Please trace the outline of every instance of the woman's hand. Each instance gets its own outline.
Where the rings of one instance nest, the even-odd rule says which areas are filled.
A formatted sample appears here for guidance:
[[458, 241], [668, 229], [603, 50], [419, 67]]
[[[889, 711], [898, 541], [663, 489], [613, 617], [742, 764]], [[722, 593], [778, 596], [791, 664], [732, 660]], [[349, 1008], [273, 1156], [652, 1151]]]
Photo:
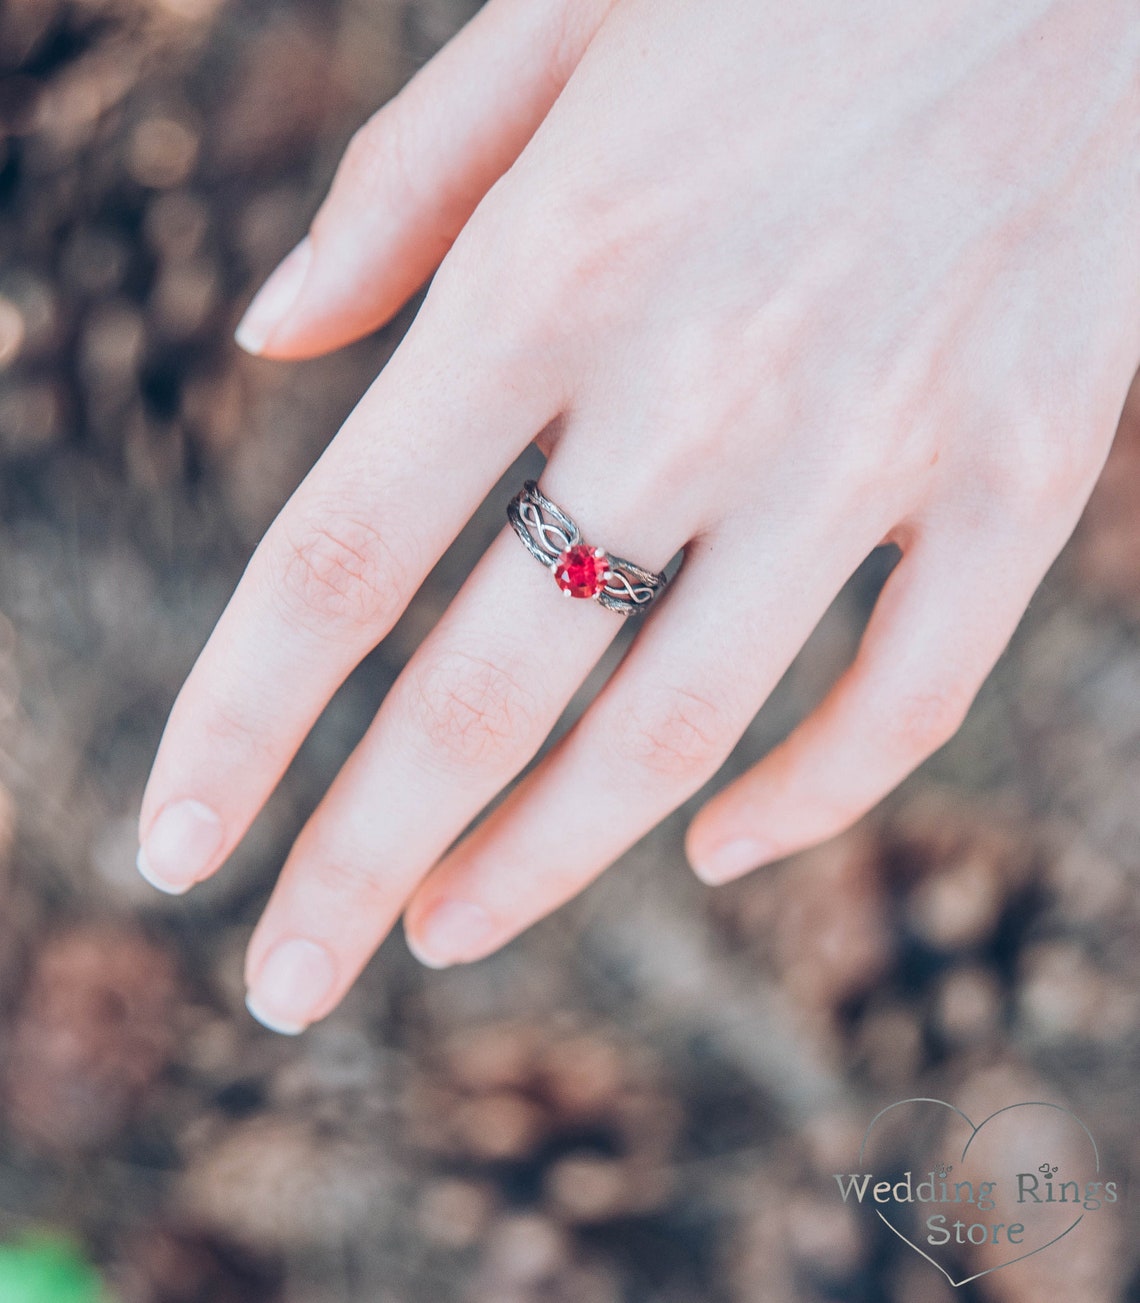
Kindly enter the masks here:
[[409, 944], [430, 965], [487, 955], [572, 896], [716, 772], [851, 572], [879, 542], [902, 547], [853, 663], [820, 706], [788, 739], [696, 815], [687, 848], [700, 877], [718, 883], [844, 829], [952, 735], [1082, 510], [1107, 453], [1140, 353], [1140, 18], [1134, 0], [836, 0], [804, 6], [742, 0], [495, 0], [354, 138], [308, 240], [285, 261], [250, 310], [238, 337], [263, 355], [294, 359], [334, 348], [382, 323], [443, 258], [420, 312], [394, 356], [266, 534], [174, 706], [142, 804], [142, 869], [176, 891], [213, 873], [239, 841], [338, 684], [391, 627], [447, 545], [519, 452], [537, 438], [549, 458], [541, 488], [581, 523], [586, 538], [656, 570], [683, 548], [681, 572], [581, 721], [467, 839], [445, 854], [459, 832], [526, 765], [622, 622], [593, 602], [566, 601], [507, 526], [409, 663], [291, 852], [247, 954], [252, 1007], [267, 1024], [295, 1031], [333, 1008], [402, 911]]

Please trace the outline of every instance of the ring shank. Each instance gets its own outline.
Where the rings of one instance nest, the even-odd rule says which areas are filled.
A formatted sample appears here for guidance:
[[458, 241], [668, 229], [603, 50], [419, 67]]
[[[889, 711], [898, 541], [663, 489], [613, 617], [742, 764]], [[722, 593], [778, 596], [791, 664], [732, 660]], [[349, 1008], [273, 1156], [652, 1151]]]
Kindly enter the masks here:
[[[553, 571], [560, 557], [582, 544], [582, 533], [576, 522], [541, 492], [536, 481], [529, 479], [507, 505], [508, 520], [531, 555]], [[660, 597], [667, 584], [666, 573], [646, 570], [625, 559], [606, 552], [606, 582], [591, 595], [600, 605], [623, 615], [642, 613]]]

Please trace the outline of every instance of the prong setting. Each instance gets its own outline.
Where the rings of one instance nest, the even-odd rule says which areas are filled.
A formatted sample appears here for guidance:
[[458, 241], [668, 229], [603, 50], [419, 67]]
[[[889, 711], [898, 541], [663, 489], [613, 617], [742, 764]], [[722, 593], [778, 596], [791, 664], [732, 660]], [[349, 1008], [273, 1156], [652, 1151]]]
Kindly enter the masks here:
[[541, 492], [536, 481], [528, 480], [507, 506], [508, 520], [527, 550], [551, 571], [558, 588], [567, 597], [592, 598], [607, 609], [626, 615], [644, 611], [659, 597], [668, 582], [666, 574], [647, 571], [625, 559], [611, 555], [604, 548], [586, 544], [577, 523]]

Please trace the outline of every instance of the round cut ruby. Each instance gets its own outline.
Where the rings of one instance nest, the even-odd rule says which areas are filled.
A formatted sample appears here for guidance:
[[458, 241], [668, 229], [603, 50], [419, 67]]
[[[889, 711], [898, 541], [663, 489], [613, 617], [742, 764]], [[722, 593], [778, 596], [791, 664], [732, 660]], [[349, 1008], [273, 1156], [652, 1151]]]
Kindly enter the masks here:
[[554, 575], [559, 588], [573, 597], [591, 598], [605, 585], [605, 577], [608, 567], [608, 560], [604, 554], [598, 555], [596, 550], [583, 545], [576, 545], [560, 553], [554, 567]]

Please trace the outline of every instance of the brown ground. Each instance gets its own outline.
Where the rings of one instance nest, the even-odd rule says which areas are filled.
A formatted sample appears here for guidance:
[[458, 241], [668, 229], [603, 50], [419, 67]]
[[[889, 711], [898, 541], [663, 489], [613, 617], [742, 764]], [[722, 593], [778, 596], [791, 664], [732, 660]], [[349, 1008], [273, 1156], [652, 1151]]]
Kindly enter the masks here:
[[[8, 0], [0, 9], [0, 961], [0, 1218], [5, 1236], [42, 1221], [79, 1233], [126, 1303], [378, 1303], [928, 1301], [1140, 1298], [1140, 1247], [1117, 1240], [1129, 1217], [1092, 1219], [1059, 1248], [956, 1291], [892, 1235], [838, 1202], [830, 1173], [852, 1168], [866, 1121], [889, 1101], [922, 1094], [952, 1100], [973, 1115], [1029, 1097], [1067, 1104], [1084, 1119], [1117, 1177], [1136, 1171], [1140, 1057], [1140, 412], [1122, 437], [1093, 503], [959, 735], [871, 819], [833, 845], [715, 892], [700, 887], [682, 862], [680, 817], [656, 832], [577, 901], [488, 961], [443, 973], [420, 968], [394, 934], [339, 1012], [298, 1041], [271, 1036], [245, 1014], [240, 979], [242, 948], [290, 841], [405, 659], [500, 522], [508, 478], [429, 582], [395, 633], [346, 684], [228, 870], [184, 901], [159, 897], [134, 874], [134, 813], [166, 712], [262, 530], [392, 347], [414, 308], [380, 336], [322, 362], [283, 368], [246, 359], [229, 339], [241, 305], [303, 228], [349, 134], [475, 7], [460, 0]], [[847, 660], [890, 558], [872, 557], [851, 583], [731, 762], [737, 770], [789, 728]]]

